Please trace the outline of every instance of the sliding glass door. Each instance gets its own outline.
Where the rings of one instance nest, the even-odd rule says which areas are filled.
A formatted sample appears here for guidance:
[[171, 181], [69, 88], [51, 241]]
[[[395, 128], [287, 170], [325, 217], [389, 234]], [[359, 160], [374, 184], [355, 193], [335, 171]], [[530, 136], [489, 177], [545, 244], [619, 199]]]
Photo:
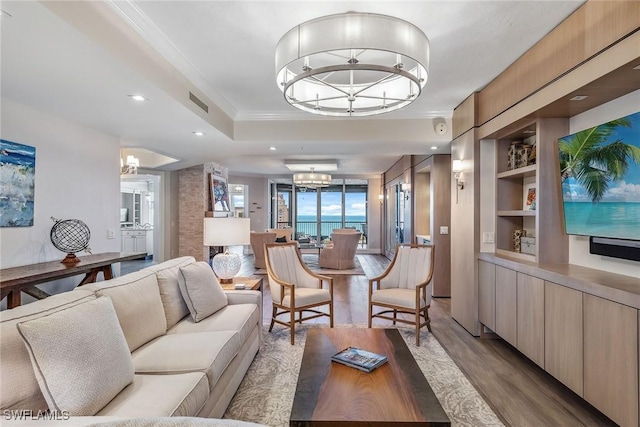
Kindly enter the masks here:
[[295, 230], [295, 239], [304, 238], [319, 241], [329, 238], [333, 230], [339, 228], [353, 228], [363, 233], [363, 243], [365, 243], [368, 232], [367, 208], [368, 200], [368, 181], [355, 179], [335, 179], [330, 186], [316, 189], [305, 187], [295, 187], [290, 184], [275, 184], [278, 211], [272, 221], [277, 227], [283, 227], [289, 225], [289, 217], [293, 220], [291, 225]]

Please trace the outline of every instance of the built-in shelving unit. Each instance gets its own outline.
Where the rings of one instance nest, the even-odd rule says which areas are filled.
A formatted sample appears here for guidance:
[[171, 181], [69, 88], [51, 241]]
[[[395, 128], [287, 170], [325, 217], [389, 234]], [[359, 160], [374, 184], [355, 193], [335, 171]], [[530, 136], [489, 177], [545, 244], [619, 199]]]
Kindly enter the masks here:
[[[563, 231], [561, 198], [557, 157], [557, 139], [568, 134], [568, 121], [564, 119], [554, 119], [538, 118], [520, 128], [498, 136], [496, 143], [496, 253], [534, 262], [566, 262], [568, 255], [568, 241]], [[535, 149], [535, 163], [509, 168], [508, 154], [510, 146], [518, 141]], [[527, 236], [536, 238], [536, 244], [533, 253], [516, 252], [514, 246], [514, 230], [524, 230]], [[535, 189], [535, 208], [527, 207], [527, 195], [530, 189]]]

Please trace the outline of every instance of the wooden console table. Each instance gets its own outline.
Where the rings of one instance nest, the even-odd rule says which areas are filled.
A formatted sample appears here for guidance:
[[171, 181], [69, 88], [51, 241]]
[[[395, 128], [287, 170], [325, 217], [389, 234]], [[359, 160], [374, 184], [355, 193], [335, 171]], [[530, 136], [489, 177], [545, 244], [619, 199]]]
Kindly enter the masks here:
[[83, 256], [79, 256], [80, 262], [73, 264], [65, 264], [58, 261], [53, 261], [8, 268], [0, 270], [0, 300], [8, 297], [7, 308], [13, 308], [21, 305], [21, 291], [39, 299], [47, 298], [49, 294], [39, 289], [35, 285], [81, 274], [86, 274], [78, 286], [95, 282], [99, 273], [102, 272], [105, 280], [113, 278], [113, 264], [125, 261], [143, 259], [147, 256], [146, 252], [125, 253], [115, 252], [110, 252]]

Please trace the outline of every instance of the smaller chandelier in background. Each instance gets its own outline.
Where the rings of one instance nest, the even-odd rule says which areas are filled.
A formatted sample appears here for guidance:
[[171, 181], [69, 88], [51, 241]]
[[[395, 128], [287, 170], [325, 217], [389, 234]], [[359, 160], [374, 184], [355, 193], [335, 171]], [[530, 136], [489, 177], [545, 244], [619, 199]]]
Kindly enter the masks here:
[[364, 116], [393, 111], [408, 105], [418, 97], [427, 80], [429, 65], [429, 40], [419, 28], [403, 20], [385, 15], [349, 12], [314, 19], [301, 24], [286, 33], [279, 42], [276, 49], [276, 63], [277, 83], [287, 102], [299, 109], [316, 114], [334, 116]]
[[330, 185], [332, 177], [328, 174], [320, 173], [315, 173], [313, 168], [311, 168], [311, 172], [307, 173], [297, 173], [293, 175], [293, 181], [296, 186], [312, 188], [325, 187]]
[[138, 169], [139, 165], [139, 159], [135, 157], [132, 155], [127, 155], [127, 160], [125, 165], [122, 158], [120, 159], [121, 167], [121, 174], [137, 174]]

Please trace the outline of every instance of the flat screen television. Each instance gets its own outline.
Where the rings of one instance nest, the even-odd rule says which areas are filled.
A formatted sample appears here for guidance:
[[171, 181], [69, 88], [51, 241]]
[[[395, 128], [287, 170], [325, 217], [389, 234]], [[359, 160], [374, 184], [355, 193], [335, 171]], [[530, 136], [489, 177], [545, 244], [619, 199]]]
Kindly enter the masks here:
[[[565, 228], [566, 234], [592, 236], [607, 244], [616, 244], [616, 239], [622, 239], [623, 252], [632, 251], [635, 246], [640, 252], [640, 111], [633, 114], [560, 138], [558, 142]], [[630, 254], [632, 260], [637, 255]]]

